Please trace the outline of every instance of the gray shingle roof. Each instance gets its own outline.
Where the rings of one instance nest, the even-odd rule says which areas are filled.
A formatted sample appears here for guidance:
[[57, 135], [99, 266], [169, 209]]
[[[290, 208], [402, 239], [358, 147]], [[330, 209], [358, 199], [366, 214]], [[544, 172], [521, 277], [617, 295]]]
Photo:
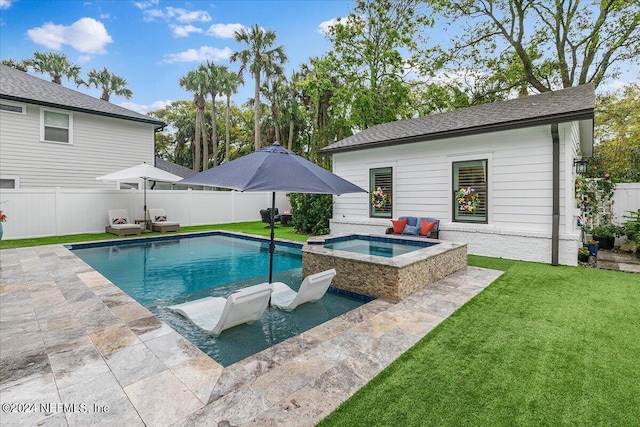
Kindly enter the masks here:
[[502, 130], [578, 120], [593, 119], [595, 103], [595, 85], [588, 84], [551, 92], [440, 113], [422, 117], [377, 125], [334, 143], [320, 150], [322, 154], [370, 148], [381, 146], [439, 139], [458, 136], [484, 133]]
[[127, 109], [102, 100], [33, 76], [25, 72], [0, 64], [0, 97], [9, 100], [20, 101], [40, 105], [117, 118], [152, 124], [160, 127], [167, 126], [164, 122]]
[[193, 170], [177, 164], [169, 162], [159, 157], [155, 157], [155, 167], [156, 167], [165, 171], [179, 176], [183, 178], [187, 178], [199, 173]]

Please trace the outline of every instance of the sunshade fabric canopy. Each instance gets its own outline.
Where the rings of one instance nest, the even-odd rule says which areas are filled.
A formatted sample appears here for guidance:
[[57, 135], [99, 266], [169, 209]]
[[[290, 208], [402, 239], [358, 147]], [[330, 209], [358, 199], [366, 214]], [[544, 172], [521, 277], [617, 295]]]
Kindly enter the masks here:
[[200, 173], [179, 182], [181, 184], [190, 184], [219, 187], [251, 192], [266, 191], [272, 191], [271, 219], [270, 224], [271, 229], [269, 251], [270, 255], [269, 278], [269, 283], [272, 283], [273, 269], [273, 256], [275, 249], [274, 232], [275, 192], [290, 192], [340, 195], [346, 193], [367, 192], [367, 191], [297, 155], [291, 151], [282, 147], [276, 142], [270, 146], [240, 158]]
[[282, 147], [277, 143], [253, 153], [182, 180], [179, 184], [187, 184], [211, 186], [234, 189], [240, 191], [268, 191], [331, 194], [338, 195], [345, 193], [364, 192], [367, 191]]
[[175, 182], [181, 180], [182, 177], [175, 175], [145, 163], [128, 168], [95, 178], [98, 180], [109, 181], [119, 181], [135, 179], [144, 179], [144, 185], [143, 191], [144, 197], [144, 208], [143, 206], [145, 220], [148, 220], [146, 197], [146, 184], [147, 180], [168, 182]]
[[97, 180], [110, 181], [119, 181], [133, 179], [140, 179], [156, 181], [171, 182], [181, 181], [182, 177], [175, 175], [145, 163], [128, 168], [105, 175], [96, 178]]

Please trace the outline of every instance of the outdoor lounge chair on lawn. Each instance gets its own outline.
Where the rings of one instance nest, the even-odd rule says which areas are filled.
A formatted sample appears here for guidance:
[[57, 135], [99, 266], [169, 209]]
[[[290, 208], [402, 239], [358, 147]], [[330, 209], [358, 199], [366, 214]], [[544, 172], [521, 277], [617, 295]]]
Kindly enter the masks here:
[[133, 235], [140, 235], [142, 231], [140, 224], [132, 224], [129, 218], [128, 211], [125, 209], [119, 209], [117, 210], [108, 210], [109, 225], [105, 229], [106, 232], [120, 236]]
[[164, 209], [150, 209], [148, 210], [151, 223], [151, 227], [153, 231], [157, 231], [162, 233], [172, 231], [176, 232], [180, 231], [180, 224], [177, 222], [167, 221], [167, 216]]
[[199, 328], [216, 337], [224, 330], [244, 323], [251, 324], [260, 318], [267, 306], [273, 287], [267, 283], [263, 283], [245, 288], [231, 294], [228, 298], [214, 297], [208, 297], [168, 307], [171, 310], [184, 316]]
[[336, 272], [335, 268], [326, 271], [307, 276], [303, 281], [298, 292], [293, 291], [289, 286], [281, 282], [272, 283], [274, 291], [271, 297], [271, 304], [284, 311], [291, 311], [301, 304], [318, 300], [324, 296], [328, 289]]

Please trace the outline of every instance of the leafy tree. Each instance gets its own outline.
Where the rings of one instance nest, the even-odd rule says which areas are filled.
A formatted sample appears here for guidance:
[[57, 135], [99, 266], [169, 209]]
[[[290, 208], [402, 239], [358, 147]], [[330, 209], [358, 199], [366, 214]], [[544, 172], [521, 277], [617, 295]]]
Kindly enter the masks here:
[[263, 30], [258, 24], [254, 24], [249, 30], [243, 29], [235, 32], [235, 38], [237, 42], [247, 44], [247, 49], [238, 52], [234, 52], [230, 58], [232, 62], [239, 61], [241, 65], [240, 68], [240, 74], [247, 70], [254, 78], [255, 87], [254, 92], [254, 151], [259, 150], [261, 145], [260, 132], [260, 113], [261, 109], [260, 102], [261, 76], [274, 67], [287, 61], [287, 57], [284, 52], [284, 46], [272, 47], [275, 43], [276, 37], [276, 32], [269, 30]]
[[637, 65], [640, 51], [640, 2], [624, 0], [426, 0], [435, 10], [445, 16], [453, 26], [467, 20], [473, 23], [462, 28], [461, 36], [456, 39], [448, 59], [451, 66], [458, 69], [465, 65], [484, 70], [491, 76], [500, 75], [502, 83], [508, 88], [518, 88], [520, 93], [524, 93], [527, 87], [543, 92], [592, 82], [597, 88], [607, 77], [617, 76], [619, 63], [628, 59]]
[[21, 71], [26, 72], [28, 71], [28, 64], [23, 60], [6, 59], [2, 59], [1, 62], [2, 64]]
[[597, 142], [593, 159], [591, 163], [596, 166], [596, 170], [591, 169], [592, 176], [597, 176], [597, 171], [607, 171], [615, 182], [640, 182], [640, 84], [634, 83], [626, 86], [618, 92], [598, 96], [596, 105], [595, 128], [595, 138]]
[[303, 233], [317, 235], [327, 234], [330, 232], [329, 221], [332, 216], [333, 197], [329, 194], [291, 193], [289, 197], [292, 209], [292, 221], [295, 231]]
[[409, 111], [409, 86], [406, 81], [417, 67], [416, 56], [420, 42], [424, 40], [421, 30], [431, 24], [430, 18], [418, 10], [421, 2], [417, 0], [357, 0], [354, 9], [345, 20], [340, 19], [331, 29], [328, 38], [333, 45], [333, 50], [328, 56], [333, 62], [332, 67], [343, 83], [342, 89], [338, 95], [344, 106], [343, 113], [348, 114], [352, 123], [356, 128], [365, 129], [371, 126], [412, 116], [413, 112]]
[[[166, 122], [170, 126], [163, 131], [163, 135], [170, 131], [168, 129], [175, 129], [175, 132], [170, 136], [173, 146], [173, 161], [186, 167], [193, 167], [193, 157], [190, 151], [195, 151], [195, 126], [196, 110], [193, 101], [175, 101], [163, 109], [153, 111], [150, 115]], [[158, 154], [162, 155], [160, 150]]]
[[70, 80], [78, 81], [80, 72], [81, 71], [80, 67], [69, 62], [65, 54], [53, 53], [54, 52], [45, 53], [35, 51], [32, 58], [24, 61], [26, 65], [32, 68], [37, 72], [43, 74], [48, 74], [51, 78], [53, 83], [62, 85], [62, 78], [65, 77]]
[[[207, 77], [201, 69], [190, 71], [179, 80], [180, 85], [190, 92], [194, 92], [194, 103], [196, 108], [195, 131], [193, 167], [193, 171], [200, 171], [202, 163], [202, 143], [208, 144], [208, 139], [206, 129], [204, 125], [204, 113], [206, 102], [204, 95], [207, 89]], [[208, 148], [206, 151], [207, 157], [203, 160], [208, 164]]]
[[227, 162], [230, 160], [230, 116], [231, 110], [230, 99], [233, 94], [237, 93], [239, 85], [244, 83], [237, 74], [230, 72], [226, 66], [221, 74], [220, 83], [220, 92], [226, 96], [225, 121], [225, 152], [224, 161]]
[[131, 90], [127, 88], [127, 83], [125, 79], [111, 72], [105, 67], [101, 70], [92, 69], [87, 75], [88, 81], [86, 82], [80, 79], [75, 80], [78, 86], [83, 85], [89, 87], [93, 86], [103, 91], [100, 99], [109, 102], [112, 94], [130, 99], [134, 93]]

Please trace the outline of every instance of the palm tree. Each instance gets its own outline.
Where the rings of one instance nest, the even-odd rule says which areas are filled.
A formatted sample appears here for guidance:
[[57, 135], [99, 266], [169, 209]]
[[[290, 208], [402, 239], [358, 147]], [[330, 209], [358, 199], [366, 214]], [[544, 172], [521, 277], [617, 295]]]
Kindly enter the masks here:
[[[194, 103], [196, 107], [195, 140], [195, 147], [193, 161], [193, 170], [199, 173], [202, 162], [201, 141], [204, 140], [205, 144], [208, 144], [208, 140], [204, 126], [204, 109], [206, 105], [206, 101], [204, 95], [207, 83], [205, 75], [197, 70], [192, 70], [180, 79], [179, 84], [188, 91], [194, 93]], [[204, 161], [208, 162], [208, 158]]]
[[240, 61], [241, 65], [239, 72], [241, 75], [247, 68], [255, 80], [254, 99], [254, 151], [260, 150], [260, 82], [262, 73], [266, 70], [272, 68], [273, 65], [286, 63], [287, 58], [284, 52], [284, 46], [272, 47], [275, 43], [276, 33], [270, 30], [262, 30], [257, 23], [248, 30], [244, 28], [235, 32], [235, 38], [237, 42], [244, 42], [249, 48], [238, 52], [234, 52], [230, 58], [232, 62]]
[[220, 90], [226, 97], [225, 122], [226, 133], [225, 146], [225, 162], [229, 162], [230, 148], [230, 101], [231, 95], [237, 93], [238, 86], [243, 83], [241, 77], [236, 74], [229, 71], [228, 68], [224, 67], [224, 72], [222, 73], [222, 77], [220, 81]]
[[31, 67], [37, 72], [43, 74], [47, 74], [52, 78], [52, 82], [61, 85], [62, 76], [70, 80], [72, 79], [77, 82], [79, 79], [80, 67], [69, 62], [65, 54], [51, 53], [53, 52], [45, 53], [35, 51], [33, 58], [24, 61], [27, 65]]
[[28, 68], [28, 64], [25, 61], [21, 60], [16, 60], [12, 59], [8, 58], [10, 59], [2, 59], [1, 62], [2, 64], [21, 71], [26, 72], [27, 72]]
[[[212, 141], [214, 168], [217, 164], [217, 152], [218, 144], [216, 120], [216, 108], [215, 99], [218, 94], [222, 94], [222, 82], [227, 71], [226, 67], [216, 65], [207, 61], [206, 65], [204, 64], [200, 65], [199, 70], [206, 79], [206, 84], [205, 88], [211, 97], [211, 115]], [[208, 150], [206, 150], [205, 159], [208, 157]], [[206, 161], [203, 169], [207, 169]]]
[[89, 87], [93, 86], [102, 90], [101, 99], [109, 102], [111, 94], [114, 94], [118, 96], [123, 96], [127, 99], [132, 98], [132, 91], [126, 87], [127, 83], [125, 79], [112, 73], [105, 68], [100, 71], [93, 69], [87, 74], [88, 78], [88, 82], [78, 79], [76, 82], [77, 86], [83, 85]]

